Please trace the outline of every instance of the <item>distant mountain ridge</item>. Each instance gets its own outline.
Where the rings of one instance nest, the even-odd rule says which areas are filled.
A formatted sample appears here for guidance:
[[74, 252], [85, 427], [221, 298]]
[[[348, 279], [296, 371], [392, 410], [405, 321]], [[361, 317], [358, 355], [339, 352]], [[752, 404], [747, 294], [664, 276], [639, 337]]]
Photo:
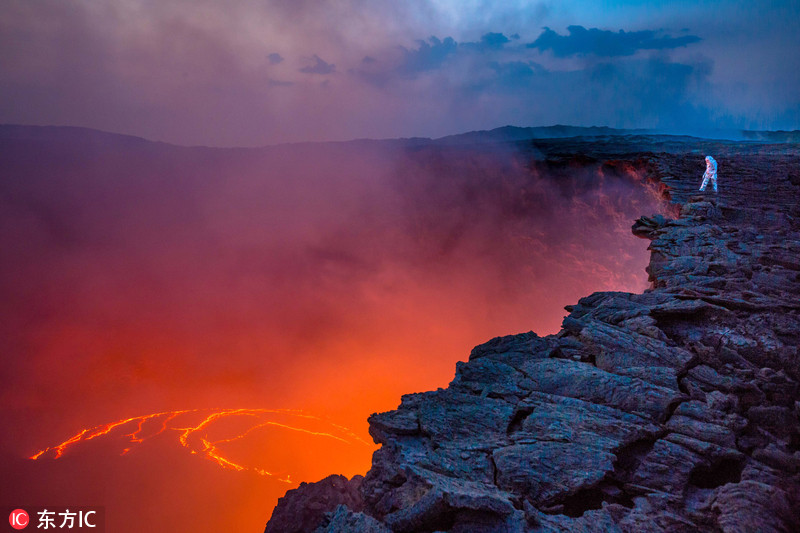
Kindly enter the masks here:
[[130, 143], [159, 142], [135, 136], [82, 127], [68, 126], [40, 126], [30, 125], [0, 124], [0, 139], [51, 141], [57, 140], [72, 141], [109, 142], [113, 141]]
[[[436, 138], [421, 137], [376, 139], [355, 139], [348, 141], [321, 141], [325, 142], [398, 142], [410, 145], [458, 145], [503, 142], [514, 142], [541, 139], [556, 139], [576, 137], [633, 136], [655, 135], [672, 137], [677, 136], [690, 136], [698, 138], [771, 143], [800, 143], [800, 130], [787, 131], [733, 130], [706, 130], [689, 133], [668, 132], [654, 129], [623, 129], [600, 126], [587, 127], [564, 125], [525, 127], [507, 125], [489, 130], [478, 130]], [[33, 140], [52, 140], [102, 142], [109, 142], [113, 139], [127, 143], [140, 143], [149, 142], [165, 144], [174, 144], [151, 140], [137, 136], [75, 126], [44, 126], [5, 124], [0, 124], [0, 139]], [[303, 142], [286, 144], [311, 144]]]
[[624, 135], [638, 135], [657, 134], [657, 130], [639, 129], [621, 129], [595, 126], [583, 127], [564, 125], [558, 125], [539, 127], [520, 127], [508, 125], [490, 130], [479, 130], [437, 138], [435, 142], [441, 142], [449, 144], [456, 144], [480, 142], [515, 141], [534, 139], [605, 136]]
[[577, 137], [632, 136], [654, 135], [676, 137], [695, 137], [700, 138], [739, 141], [750, 141], [774, 143], [795, 143], [800, 142], [800, 130], [786, 131], [733, 130], [711, 129], [692, 132], [674, 132], [655, 129], [623, 129], [596, 126], [586, 127], [563, 125], [559, 125], [540, 127], [520, 127], [508, 125], [490, 130], [480, 130], [447, 136], [435, 139], [436, 143], [453, 144], [465, 144], [485, 142], [519, 141], [533, 139], [555, 139]]

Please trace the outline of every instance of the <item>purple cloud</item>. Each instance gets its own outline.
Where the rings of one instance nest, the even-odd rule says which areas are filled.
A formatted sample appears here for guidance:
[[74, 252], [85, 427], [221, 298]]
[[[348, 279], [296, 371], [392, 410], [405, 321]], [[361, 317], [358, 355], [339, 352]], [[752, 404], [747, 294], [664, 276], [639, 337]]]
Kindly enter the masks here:
[[323, 75], [328, 74], [335, 72], [335, 64], [328, 63], [315, 54], [312, 58], [315, 64], [307, 66], [300, 69], [299, 68], [299, 72], [311, 74], [319, 74]]

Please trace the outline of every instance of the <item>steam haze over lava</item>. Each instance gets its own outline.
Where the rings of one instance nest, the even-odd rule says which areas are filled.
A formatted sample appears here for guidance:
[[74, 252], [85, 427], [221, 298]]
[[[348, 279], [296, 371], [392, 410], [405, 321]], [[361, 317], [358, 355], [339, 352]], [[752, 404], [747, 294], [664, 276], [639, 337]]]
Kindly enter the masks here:
[[[661, 208], [656, 190], [633, 165], [570, 160], [544, 162], [533, 151], [502, 144], [453, 146], [391, 142], [292, 145], [260, 149], [182, 148], [104, 134], [54, 130], [52, 140], [3, 140], [2, 246], [15, 260], [2, 262], [2, 336], [8, 348], [2, 397], [4, 424], [22, 430], [4, 434], [3, 448], [16, 484], [12, 497], [64, 499], [63, 482], [88, 501], [106, 503], [109, 523], [143, 524], [132, 512], [181, 499], [169, 520], [196, 520], [198, 530], [213, 530], [237, 515], [252, 529], [267, 519], [265, 512], [290, 485], [279, 480], [313, 481], [334, 470], [350, 475], [367, 471], [372, 448], [365, 424], [369, 413], [395, 408], [401, 394], [443, 386], [452, 378], [454, 362], [465, 359], [471, 347], [496, 335], [531, 330], [543, 334], [557, 332], [565, 305], [597, 289], [641, 291], [646, 285], [646, 243], [630, 236], [630, 220]], [[65, 449], [57, 461], [51, 451], [35, 462], [18, 460], [75, 435], [81, 429], [150, 413], [215, 407], [290, 408], [322, 417], [311, 430], [329, 432], [339, 423], [363, 438], [334, 441], [272, 424], [235, 443], [219, 445], [231, 461], [276, 473], [275, 478], [223, 469], [190, 454], [181, 454], [174, 429], [140, 443], [130, 443], [136, 424]], [[220, 427], [207, 439], [227, 439], [245, 427]], [[303, 430], [311, 426], [290, 416], [276, 421]], [[137, 490], [130, 489], [128, 470], [135, 470]], [[155, 425], [136, 436], [154, 433]]]
[[641, 166], [575, 157], [545, 159], [528, 143], [423, 140], [508, 124], [604, 126], [690, 133], [705, 130], [800, 128], [799, 16], [797, 2], [553, 2], [418, 0], [403, 1], [9, 0], [0, 4], [0, 337], [0, 456], [3, 502], [10, 506], [103, 505], [112, 530], [259, 531], [278, 497], [294, 484], [336, 472], [350, 476], [368, 470], [372, 449], [365, 417], [397, 406], [401, 394], [444, 386], [472, 347], [493, 337], [532, 330], [542, 334], [557, 332], [565, 306], [594, 291], [645, 289], [646, 243], [630, 236], [631, 220], [664, 208]]

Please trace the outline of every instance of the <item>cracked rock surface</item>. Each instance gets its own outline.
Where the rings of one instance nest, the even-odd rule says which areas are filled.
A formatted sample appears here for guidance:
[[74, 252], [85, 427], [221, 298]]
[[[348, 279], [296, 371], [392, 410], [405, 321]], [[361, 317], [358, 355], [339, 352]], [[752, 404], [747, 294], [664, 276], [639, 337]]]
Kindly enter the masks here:
[[[786, 532], [797, 531], [800, 506], [800, 169], [797, 152], [730, 146], [720, 149], [720, 194], [695, 195], [703, 155], [654, 151], [646, 154], [650, 166], [681, 208], [676, 217], [642, 217], [633, 226], [633, 234], [651, 240], [648, 273], [653, 287], [642, 294], [597, 292], [570, 306], [560, 333], [542, 338], [530, 333], [496, 338], [473, 349], [468, 362], [458, 363], [455, 378], [446, 389], [404, 396], [397, 410], [370, 416], [370, 435], [381, 445], [365, 478], [339, 482], [328, 496], [323, 481], [288, 492], [278, 505], [266, 531], [487, 532]], [[328, 507], [317, 505], [309, 519], [302, 504], [329, 501]]]

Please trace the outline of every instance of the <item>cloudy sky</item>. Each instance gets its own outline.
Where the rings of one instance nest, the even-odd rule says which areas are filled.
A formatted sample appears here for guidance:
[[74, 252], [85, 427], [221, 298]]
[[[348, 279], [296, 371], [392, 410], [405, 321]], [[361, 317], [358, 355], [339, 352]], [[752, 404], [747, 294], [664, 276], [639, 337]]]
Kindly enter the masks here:
[[354, 0], [4, 0], [0, 6], [0, 122], [84, 126], [182, 144], [249, 146], [282, 142], [443, 135], [510, 124], [524, 126], [563, 124], [653, 128], [690, 132], [702, 128], [800, 129], [800, 4], [794, 0], [616, 1]]

